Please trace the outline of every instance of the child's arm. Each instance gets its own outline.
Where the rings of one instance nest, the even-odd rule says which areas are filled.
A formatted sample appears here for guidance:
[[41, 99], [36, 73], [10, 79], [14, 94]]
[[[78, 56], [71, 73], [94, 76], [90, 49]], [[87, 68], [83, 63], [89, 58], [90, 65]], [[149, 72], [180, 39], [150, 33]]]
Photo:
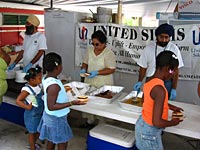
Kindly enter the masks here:
[[177, 112], [184, 111], [182, 108], [175, 106], [171, 104], [168, 104], [170, 110]]
[[153, 115], [152, 119], [153, 125], [159, 128], [164, 128], [166, 127], [178, 125], [182, 120], [177, 119], [177, 118], [170, 120], [170, 121], [162, 119], [163, 110], [165, 97], [166, 92], [163, 87], [159, 86], [155, 86], [152, 90], [151, 92], [151, 96], [154, 100]]
[[87, 103], [84, 102], [79, 101], [81, 100], [75, 100], [71, 102], [62, 103], [58, 103], [56, 102], [57, 100], [58, 94], [60, 90], [60, 87], [56, 84], [52, 84], [54, 85], [50, 85], [48, 88], [47, 93], [47, 105], [49, 110], [54, 111], [52, 110], [57, 110], [72, 106], [73, 105], [83, 105]]
[[199, 81], [197, 89], [198, 96], [200, 97], [200, 81]]
[[18, 96], [16, 100], [16, 104], [25, 109], [30, 110], [32, 109], [32, 103], [29, 104], [25, 104], [24, 102], [26, 98], [29, 94], [27, 91], [23, 90]]

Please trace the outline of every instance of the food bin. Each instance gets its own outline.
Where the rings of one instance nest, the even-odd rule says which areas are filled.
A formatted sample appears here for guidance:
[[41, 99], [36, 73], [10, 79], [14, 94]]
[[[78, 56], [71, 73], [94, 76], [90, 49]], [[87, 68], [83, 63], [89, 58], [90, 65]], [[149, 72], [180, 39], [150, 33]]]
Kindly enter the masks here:
[[134, 131], [129, 130], [111, 125], [107, 124], [99, 124], [91, 130], [90, 129], [89, 134], [87, 140], [87, 150], [131, 150], [133, 147], [135, 139], [135, 135]]
[[74, 97], [75, 96], [85, 95], [85, 94], [90, 88], [90, 84], [85, 83], [76, 81], [73, 81], [71, 82], [63, 85], [65, 86], [69, 86], [73, 89], [71, 90], [75, 93]]
[[139, 113], [141, 113], [142, 109], [142, 105], [141, 103], [143, 102], [141, 102], [143, 94], [143, 93], [141, 90], [137, 97], [138, 101], [136, 102], [132, 101], [133, 98], [136, 97], [137, 93], [137, 91], [133, 91], [131, 92], [125, 97], [121, 100], [119, 100], [119, 104], [120, 108], [124, 109], [125, 110], [134, 112]]
[[[95, 90], [89, 94], [89, 98], [91, 102], [99, 103], [104, 104], [109, 104], [111, 103], [118, 98], [121, 95], [121, 91], [125, 88], [121, 86], [115, 86], [105, 85], [100, 88]], [[109, 91], [111, 94], [111, 98], [108, 98], [96, 96], [97, 95], [103, 93], [107, 92], [105, 91]]]

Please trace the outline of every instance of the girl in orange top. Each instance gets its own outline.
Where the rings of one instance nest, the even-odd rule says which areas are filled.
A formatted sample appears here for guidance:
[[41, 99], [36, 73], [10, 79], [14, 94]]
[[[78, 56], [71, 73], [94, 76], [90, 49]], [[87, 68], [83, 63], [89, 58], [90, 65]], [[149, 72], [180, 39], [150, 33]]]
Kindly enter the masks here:
[[172, 119], [168, 121], [168, 110], [170, 109], [174, 111], [183, 111], [183, 109], [172, 105], [168, 103], [168, 93], [164, 85], [164, 80], [166, 80], [172, 78], [174, 74], [178, 69], [178, 59], [176, 55], [172, 52], [170, 51], [162, 51], [156, 58], [156, 71], [149, 81], [145, 83], [143, 89], [144, 94], [143, 101], [144, 99], [142, 114], [138, 119], [136, 123], [135, 130], [136, 145], [139, 150], [163, 150], [163, 147], [161, 138], [161, 134], [164, 128], [177, 125], [182, 121], [178, 119]]

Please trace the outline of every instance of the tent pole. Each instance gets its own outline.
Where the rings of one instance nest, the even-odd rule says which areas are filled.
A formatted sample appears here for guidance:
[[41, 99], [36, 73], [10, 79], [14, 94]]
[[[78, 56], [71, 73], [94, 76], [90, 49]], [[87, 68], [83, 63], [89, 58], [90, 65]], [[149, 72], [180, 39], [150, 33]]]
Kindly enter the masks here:
[[53, 8], [53, 0], [50, 0], [50, 8]]
[[118, 9], [117, 18], [117, 22], [118, 24], [122, 24], [122, 0], [118, 0]]

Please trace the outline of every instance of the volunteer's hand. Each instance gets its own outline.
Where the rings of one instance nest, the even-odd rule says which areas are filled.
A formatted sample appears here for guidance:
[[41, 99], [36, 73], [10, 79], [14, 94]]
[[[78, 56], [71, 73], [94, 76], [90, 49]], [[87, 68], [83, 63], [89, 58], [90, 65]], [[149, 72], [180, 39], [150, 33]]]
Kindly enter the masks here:
[[8, 68], [8, 72], [9, 71], [13, 70], [16, 65], [16, 63], [12, 63]]
[[143, 82], [139, 81], [135, 84], [134, 83], [133, 89], [134, 91], [138, 91], [141, 87], [142, 83]]
[[86, 73], [86, 69], [81, 69], [80, 72], [80, 74], [82, 74]]
[[23, 68], [23, 72], [27, 73], [26, 72], [34, 65], [31, 63], [30, 63]]
[[88, 73], [91, 74], [87, 77], [89, 78], [93, 78], [97, 76], [98, 75], [98, 71], [92, 71]]
[[176, 99], [177, 94], [176, 93], [176, 89], [172, 89], [171, 92], [170, 96], [170, 100], [172, 100]]

